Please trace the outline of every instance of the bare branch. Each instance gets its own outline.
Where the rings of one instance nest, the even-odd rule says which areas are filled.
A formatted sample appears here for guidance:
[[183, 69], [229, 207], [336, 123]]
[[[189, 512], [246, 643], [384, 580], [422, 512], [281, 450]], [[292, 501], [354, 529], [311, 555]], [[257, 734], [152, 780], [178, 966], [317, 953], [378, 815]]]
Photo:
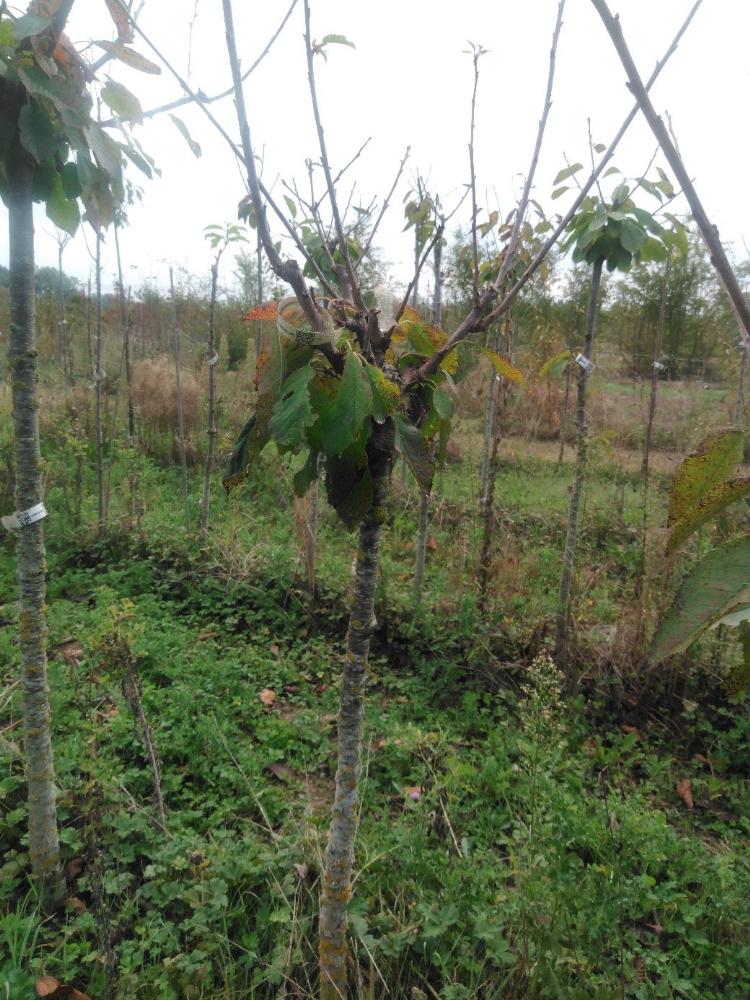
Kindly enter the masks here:
[[366, 311], [351, 260], [336, 197], [335, 187], [329, 163], [324, 133], [318, 104], [314, 70], [314, 53], [311, 33], [309, 0], [304, 0], [305, 24], [305, 37], [308, 72], [308, 80], [314, 117], [321, 155], [321, 163], [326, 181], [336, 232], [354, 303], [361, 310]]
[[[444, 347], [419, 370], [418, 378], [425, 378], [437, 369], [445, 356], [461, 341], [472, 333], [485, 329], [495, 320], [505, 314], [542, 264], [573, 218], [587, 195], [611, 160], [619, 144], [638, 112], [640, 106], [636, 103], [631, 110], [596, 167], [567, 212], [514, 285], [505, 295], [501, 301], [490, 313], [483, 316], [481, 309], [472, 308]], [[656, 65], [645, 87], [646, 91], [650, 89], [675, 51], [703, 1], [696, 0], [662, 58]], [[496, 296], [495, 290], [491, 288], [484, 293], [483, 300], [486, 306], [490, 305]]]
[[417, 283], [425, 262], [430, 254], [433, 250], [438, 240], [442, 238], [444, 231], [445, 223], [441, 222], [437, 227], [432, 237], [425, 247], [417, 263], [414, 274], [407, 288], [401, 303], [394, 316], [394, 325], [399, 321], [409, 301], [413, 289]]
[[628, 84], [682, 189], [711, 256], [712, 261], [733, 307], [740, 320], [741, 330], [744, 342], [750, 346], [750, 309], [722, 245], [717, 229], [710, 221], [688, 173], [663, 121], [654, 108], [642, 81], [623, 35], [618, 18], [612, 15], [605, 0], [591, 0], [599, 14], [612, 41], [628, 77]]
[[474, 154], [475, 119], [477, 93], [479, 77], [479, 59], [483, 53], [482, 47], [473, 46], [473, 87], [471, 104], [469, 152], [470, 182], [472, 203], [472, 223], [471, 227], [473, 264], [472, 280], [473, 284], [473, 304], [478, 306], [480, 297], [479, 290], [479, 265], [477, 227], [477, 218], [478, 212], [476, 192], [476, 178]]
[[296, 261], [289, 259], [283, 262], [276, 249], [269, 230], [256, 169], [250, 130], [246, 111], [234, 30], [231, 0], [222, 0], [224, 14], [227, 48], [235, 92], [235, 103], [242, 144], [243, 155], [247, 173], [248, 187], [255, 212], [258, 229], [266, 255], [274, 272], [291, 286], [313, 330], [321, 333], [324, 329], [323, 318], [307, 286], [302, 273]]
[[403, 172], [407, 160], [410, 154], [410, 146], [407, 146], [405, 154], [400, 163], [396, 176], [387, 196], [384, 201], [379, 214], [370, 233], [357, 265], [365, 258], [371, 247], [375, 236], [382, 220], [389, 206], [390, 202]]

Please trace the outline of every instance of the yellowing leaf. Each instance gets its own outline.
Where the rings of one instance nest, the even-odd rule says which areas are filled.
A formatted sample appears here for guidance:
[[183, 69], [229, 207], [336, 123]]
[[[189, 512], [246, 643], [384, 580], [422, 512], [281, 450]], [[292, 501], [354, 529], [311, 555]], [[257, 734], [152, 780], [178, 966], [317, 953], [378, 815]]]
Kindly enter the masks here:
[[483, 355], [489, 359], [498, 374], [512, 382], [522, 387], [526, 387], [527, 383], [525, 377], [521, 371], [513, 366], [508, 359], [489, 349], [483, 347], [479, 349]]
[[706, 493], [697, 505], [688, 510], [683, 517], [674, 524], [666, 546], [667, 554], [671, 554], [699, 527], [730, 504], [750, 493], [750, 478], [740, 478], [720, 483]]
[[667, 523], [670, 526], [689, 516], [706, 494], [728, 478], [742, 458], [743, 433], [737, 429], [729, 428], [712, 433], [701, 442], [694, 452], [687, 456], [677, 471], [670, 489]]

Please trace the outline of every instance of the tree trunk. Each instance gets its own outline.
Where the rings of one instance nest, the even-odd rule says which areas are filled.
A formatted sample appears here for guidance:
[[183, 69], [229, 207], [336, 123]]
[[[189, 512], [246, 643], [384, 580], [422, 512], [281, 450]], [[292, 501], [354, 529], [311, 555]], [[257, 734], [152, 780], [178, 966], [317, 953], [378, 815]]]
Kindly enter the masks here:
[[[56, 813], [56, 794], [50, 728], [50, 715], [46, 651], [45, 588], [45, 554], [43, 520], [19, 528], [17, 534], [17, 573], [19, 588], [19, 640], [23, 702], [23, 720], [28, 796], [29, 850], [32, 870], [46, 907], [55, 907], [64, 897], [64, 880], [61, 869]], [[15, 501], [17, 512], [27, 511], [42, 501], [42, 483], [37, 394], [37, 355], [35, 343], [34, 242], [32, 203], [32, 168], [25, 154], [19, 150], [16, 161], [9, 170], [8, 200], [9, 216], [10, 308], [11, 313], [9, 364], [11, 376], [15, 449]]]
[[[571, 591], [575, 554], [577, 545], [580, 502], [586, 475], [588, 427], [586, 421], [586, 390], [589, 373], [582, 365], [578, 370], [576, 424], [576, 466], [569, 511], [569, 520], [563, 562], [559, 597], [555, 652], [556, 658], [560, 659], [564, 654], [571, 603]], [[590, 361], [598, 310], [603, 260], [599, 258], [593, 266], [583, 357]]]
[[417, 606], [421, 602], [425, 564], [426, 564], [426, 547], [429, 518], [429, 511], [430, 493], [420, 488], [420, 500], [418, 514], [418, 526], [415, 568], [414, 590], [413, 594], [414, 602]]
[[121, 331], [123, 342], [123, 356], [126, 380], [127, 394], [128, 433], [131, 443], [135, 438], [135, 422], [133, 397], [132, 374], [130, 352], [130, 334], [131, 324], [129, 304], [130, 291], [126, 303], [119, 239], [119, 226], [115, 223], [113, 228], [116, 252], [118, 276]]
[[102, 353], [102, 304], [101, 281], [101, 235], [97, 230], [96, 241], [96, 330], [95, 353], [94, 385], [95, 391], [95, 432], [96, 436], [98, 516], [97, 525], [100, 534], [105, 530], [106, 522], [104, 449], [104, 436], [102, 406], [103, 374], [101, 365]]
[[434, 255], [434, 289], [433, 310], [432, 323], [439, 327], [442, 322], [442, 274], [441, 270], [442, 262], [442, 239], [438, 239], [435, 244], [433, 253]]
[[[559, 467], [563, 460], [568, 421], [568, 412], [569, 408], [572, 368], [572, 363], [568, 363], [566, 367], [565, 376], [565, 387], [563, 405], [560, 426], [560, 446], [557, 463]], [[577, 306], [574, 302], [573, 306], [570, 326], [568, 338], [568, 349], [572, 354], [574, 346], [576, 320], [577, 318]]]
[[[492, 368], [488, 387], [483, 436], [483, 447], [480, 480], [480, 509], [484, 506], [487, 490], [491, 447], [493, 440], [494, 416], [496, 397], [496, 389], [499, 379], [496, 373]], [[494, 340], [488, 336], [488, 346], [497, 351], [500, 345], [500, 332], [498, 328]]]
[[342, 687], [338, 726], [338, 760], [335, 795], [329, 838], [325, 854], [320, 910], [320, 1000], [340, 1000], [347, 996], [347, 904], [350, 900], [362, 749], [362, 731], [366, 675], [373, 618], [383, 514], [394, 451], [394, 426], [390, 419], [375, 428], [368, 444], [368, 453], [373, 480], [373, 504], [360, 529], [360, 541], [356, 566], [356, 577], [348, 632], [347, 655], [342, 677]]
[[[641, 541], [641, 560], [639, 576], [637, 583], [637, 594], [641, 594], [645, 601], [646, 589], [648, 506], [648, 498], [650, 482], [650, 453], [658, 391], [658, 365], [661, 354], [666, 317], [668, 287], [672, 258], [668, 255], [665, 262], [656, 335], [654, 345], [649, 406], [644, 442], [644, 448], [642, 462], [643, 498]], [[643, 608], [643, 603], [641, 604], [641, 616]]]
[[738, 428], [741, 424], [743, 407], [744, 403], [744, 385], [747, 362], [747, 357], [748, 349], [743, 345], [742, 355], [738, 382], [737, 397], [734, 418], [734, 423]]
[[[256, 251], [257, 285], [257, 302], [258, 306], [263, 304], [264, 289], [263, 274], [263, 250], [260, 230], [258, 230]], [[256, 363], [261, 351], [262, 337], [262, 321], [258, 320], [256, 323], [255, 346], [255, 357]]]
[[216, 306], [218, 277], [218, 261], [214, 261], [211, 268], [211, 288], [209, 310], [207, 353], [209, 373], [208, 418], [208, 445], [204, 475], [204, 482], [201, 519], [200, 536], [201, 544], [205, 543], [208, 534], [211, 479], [217, 433], [216, 418], [216, 365], [219, 359], [216, 354], [215, 333]]
[[184, 426], [183, 404], [181, 389], [181, 374], [180, 341], [177, 319], [177, 311], [172, 268], [170, 268], [170, 286], [172, 302], [173, 320], [173, 349], [175, 366], [176, 388], [176, 403], [178, 426], [178, 440], [180, 452], [182, 475], [182, 485], [184, 508], [185, 528], [189, 533], [190, 525], [190, 520], [188, 490], [188, 478]]

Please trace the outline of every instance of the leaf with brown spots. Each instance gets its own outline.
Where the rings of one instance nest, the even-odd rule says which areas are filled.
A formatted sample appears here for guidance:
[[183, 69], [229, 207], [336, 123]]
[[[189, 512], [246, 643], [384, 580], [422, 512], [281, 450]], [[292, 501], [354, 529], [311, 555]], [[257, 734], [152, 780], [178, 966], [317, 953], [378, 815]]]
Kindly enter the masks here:
[[728, 479], [742, 458], [743, 433], [735, 428], [727, 428], [715, 432], [705, 438], [691, 454], [686, 457], [676, 472], [670, 491], [667, 524], [671, 526], [691, 516], [692, 512], [710, 491]]

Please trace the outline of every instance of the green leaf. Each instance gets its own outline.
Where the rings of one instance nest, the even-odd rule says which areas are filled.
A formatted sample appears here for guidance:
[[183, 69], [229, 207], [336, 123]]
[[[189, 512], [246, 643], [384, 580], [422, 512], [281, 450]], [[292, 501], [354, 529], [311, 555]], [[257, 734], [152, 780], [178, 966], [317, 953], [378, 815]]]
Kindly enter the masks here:
[[701, 561], [684, 581], [677, 594], [671, 607], [660, 624], [654, 637], [649, 654], [649, 661], [655, 663], [684, 650], [703, 633], [727, 615], [750, 605], [750, 537], [728, 542], [712, 551]]
[[61, 74], [50, 78], [45, 74], [34, 64], [25, 66], [18, 65], [17, 70], [19, 78], [29, 93], [50, 99], [58, 110], [79, 108], [82, 100], [69, 79]]
[[540, 369], [538, 375], [540, 379], [549, 375], [553, 377], [558, 377], [564, 371], [568, 364], [572, 359], [572, 353], [566, 350], [548, 359]]
[[562, 196], [570, 188], [567, 186], [562, 186], [564, 187], [559, 187], [554, 190], [553, 191], [551, 196], [552, 200], [555, 200]]
[[553, 186], [556, 186], [575, 175], [579, 171], [584, 167], [581, 163], [575, 163], [561, 170], [554, 179]]
[[382, 370], [373, 365], [365, 364], [364, 369], [369, 381], [372, 394], [372, 417], [378, 423], [382, 423], [398, 409], [401, 394], [398, 385], [389, 379]]
[[187, 143], [196, 158], [200, 158], [202, 154], [201, 146], [193, 139], [183, 121], [177, 116], [170, 114], [169, 116]]
[[373, 401], [369, 381], [364, 374], [360, 359], [351, 351], [347, 356], [342, 376], [338, 383], [335, 396], [321, 407], [319, 425], [323, 449], [328, 456], [339, 455], [353, 443], [361, 434], [366, 420], [373, 413]]
[[320, 452], [313, 447], [309, 452], [306, 460], [304, 464], [295, 474], [293, 478], [293, 488], [296, 496], [303, 497], [307, 492], [310, 486], [318, 477], [318, 459]]
[[647, 236], [642, 227], [635, 222], [629, 219], [625, 219], [621, 224], [619, 238], [623, 247], [631, 253], [637, 253], [645, 241]]
[[76, 232], [80, 224], [80, 212], [77, 200], [73, 198], [68, 198], [65, 192], [61, 176], [59, 174], [55, 174], [52, 190], [46, 201], [46, 214], [56, 227], [73, 236]]
[[525, 377], [521, 371], [513, 366], [510, 361], [497, 353], [485, 347], [480, 347], [480, 353], [489, 359], [498, 374], [510, 381], [525, 388], [527, 383]]
[[143, 120], [143, 110], [139, 99], [124, 86], [110, 78], [101, 90], [101, 98], [111, 109], [118, 116], [124, 121], [142, 124]]
[[338, 44], [347, 46], [353, 48], [357, 47], [345, 36], [341, 34], [326, 34], [318, 45], [322, 46], [332, 44]]
[[289, 210], [292, 219], [296, 219], [297, 215], [297, 206], [293, 199], [287, 195], [283, 196]]
[[351, 448], [339, 456], [329, 456], [326, 460], [326, 498], [350, 531], [359, 524], [371, 509], [373, 498], [373, 488], [372, 477], [364, 451], [358, 448]]
[[90, 126], [84, 130], [85, 137], [99, 165], [110, 178], [119, 178], [122, 170], [122, 155], [120, 147], [100, 126], [92, 122]]
[[270, 420], [270, 428], [273, 439], [281, 446], [296, 448], [303, 444], [306, 438], [306, 429], [314, 420], [309, 391], [309, 383], [314, 373], [312, 366], [308, 363], [288, 376], [283, 383]]
[[54, 154], [59, 144], [55, 129], [49, 118], [36, 101], [32, 101], [23, 105], [19, 115], [19, 127], [21, 142], [25, 149], [40, 163], [51, 158]]
[[63, 165], [60, 175], [63, 189], [66, 196], [73, 199], [80, 197], [82, 193], [82, 189], [76, 164], [72, 162], [68, 162]]
[[141, 72], [156, 75], [161, 74], [161, 68], [157, 65], [135, 50], [125, 45], [102, 40], [98, 40], [95, 44], [106, 51], [115, 58], [128, 66]]
[[703, 496], [698, 505], [688, 510], [686, 514], [674, 524], [666, 546], [667, 555], [673, 553], [694, 531], [732, 503], [746, 495], [750, 494], [750, 478], [740, 478], [720, 483], [712, 488]]
[[676, 473], [670, 489], [667, 523], [670, 526], [691, 516], [692, 512], [709, 492], [729, 478], [735, 467], [742, 460], [743, 432], [733, 428], [728, 428], [713, 433], [704, 439], [694, 451], [684, 459]]
[[34, 171], [32, 182], [32, 196], [34, 201], [39, 202], [45, 202], [52, 192], [57, 172], [54, 159], [50, 158], [44, 162], [37, 165]]
[[51, 27], [53, 20], [51, 17], [37, 15], [32, 13], [27, 13], [16, 20], [12, 25], [13, 34], [16, 41], [19, 42], [31, 36], [39, 34]]
[[427, 445], [421, 433], [400, 414], [395, 414], [394, 419], [397, 445], [418, 483], [424, 492], [430, 492], [435, 470], [435, 466]]
[[433, 392], [432, 402], [435, 410], [442, 421], [449, 421], [453, 418], [454, 406], [453, 401], [450, 395], [440, 388], [435, 388]]

